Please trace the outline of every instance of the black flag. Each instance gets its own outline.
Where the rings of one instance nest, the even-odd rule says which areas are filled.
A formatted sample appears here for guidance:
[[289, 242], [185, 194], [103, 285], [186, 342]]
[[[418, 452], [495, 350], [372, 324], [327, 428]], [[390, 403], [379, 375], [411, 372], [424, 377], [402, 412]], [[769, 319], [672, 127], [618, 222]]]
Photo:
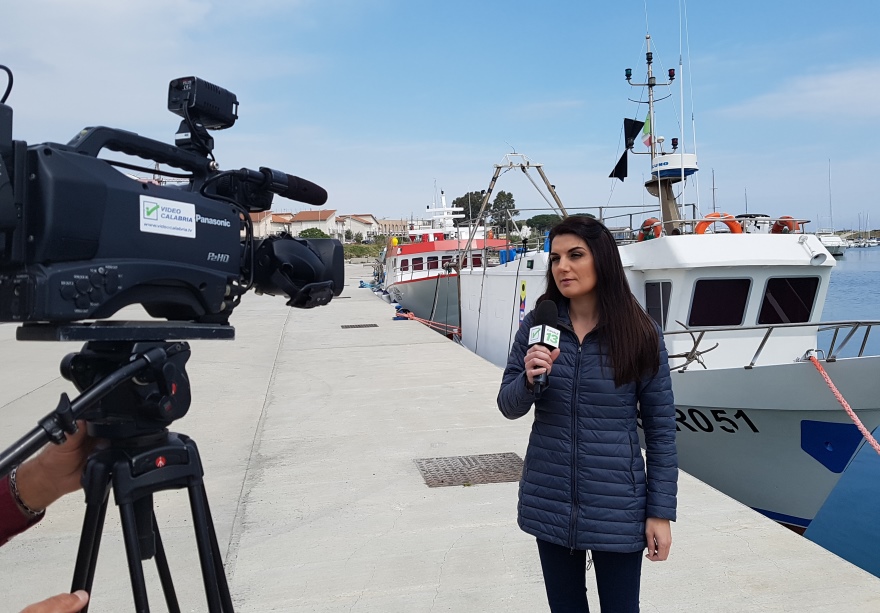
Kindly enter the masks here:
[[624, 118], [624, 130], [626, 142], [626, 149], [632, 149], [634, 145], [636, 137], [638, 136], [644, 125], [644, 122], [638, 121], [639, 120]]
[[635, 139], [643, 128], [645, 123], [634, 119], [624, 118], [624, 125], [625, 143], [626, 149], [620, 159], [609, 176], [609, 178], [617, 178], [623, 181], [627, 176], [627, 152], [634, 147]]
[[609, 178], [616, 178], [622, 181], [627, 177], [627, 159], [628, 151], [624, 151], [620, 159], [609, 176]]

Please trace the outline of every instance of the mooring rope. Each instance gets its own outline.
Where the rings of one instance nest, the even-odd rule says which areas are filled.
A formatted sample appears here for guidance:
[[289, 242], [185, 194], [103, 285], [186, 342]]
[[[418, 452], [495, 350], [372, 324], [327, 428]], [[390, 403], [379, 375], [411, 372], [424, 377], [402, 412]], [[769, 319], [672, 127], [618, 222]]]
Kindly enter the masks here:
[[834, 384], [816, 357], [812, 355], [808, 357], [823, 378], [835, 397], [848, 414], [866, 440], [879, 455], [880, 453], [880, 445], [867, 429]]
[[395, 316], [395, 318], [404, 318], [413, 320], [421, 323], [433, 329], [443, 332], [447, 334], [460, 335], [462, 330], [459, 327], [452, 325], [418, 317], [413, 312], [402, 313], [398, 312]]

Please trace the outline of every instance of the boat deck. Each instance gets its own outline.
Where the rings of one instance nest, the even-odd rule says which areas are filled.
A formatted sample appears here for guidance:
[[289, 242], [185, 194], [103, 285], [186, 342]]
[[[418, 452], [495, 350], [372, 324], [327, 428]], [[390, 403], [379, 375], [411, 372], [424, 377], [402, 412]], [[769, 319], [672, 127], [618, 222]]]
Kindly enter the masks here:
[[[393, 308], [357, 284], [372, 277], [370, 265], [348, 265], [345, 292], [328, 306], [305, 311], [286, 308], [283, 299], [248, 295], [233, 315], [237, 341], [195, 341], [188, 369], [193, 388], [193, 407], [172, 429], [192, 436], [200, 445], [212, 511], [237, 612], [524, 612], [547, 611], [535, 541], [516, 527], [516, 482], [427, 488], [414, 460], [525, 451], [530, 421], [506, 421], [494, 405], [501, 370], [414, 321], [392, 321]], [[672, 555], [667, 563], [644, 563], [641, 609], [646, 612], [821, 611], [872, 612], [880, 610], [880, 580], [682, 473]], [[10, 611], [69, 588], [84, 505], [77, 493], [55, 503], [42, 523], [0, 549], [3, 600]], [[1, 443], [4, 448], [55, 407], [60, 393], [74, 388], [58, 375], [58, 361], [80, 344], [14, 342], [14, 325], [0, 324], [0, 346], [6, 359], [0, 374]], [[183, 610], [206, 610], [186, 497], [181, 491], [156, 494], [155, 507]], [[111, 507], [104, 533], [91, 612], [131, 610], [132, 602], [117, 512]], [[152, 607], [164, 611], [153, 563], [146, 564]], [[588, 572], [593, 611], [599, 611], [592, 571]]]

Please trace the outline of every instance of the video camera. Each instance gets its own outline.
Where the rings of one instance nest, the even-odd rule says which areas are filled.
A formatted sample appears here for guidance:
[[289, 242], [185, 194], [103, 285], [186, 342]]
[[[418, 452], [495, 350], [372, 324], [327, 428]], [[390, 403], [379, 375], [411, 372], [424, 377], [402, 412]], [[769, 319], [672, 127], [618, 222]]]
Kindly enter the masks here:
[[[10, 80], [0, 103], [0, 321], [28, 324], [57, 324], [110, 317], [126, 305], [141, 304], [153, 318], [200, 324], [225, 324], [244, 293], [253, 288], [259, 293], [289, 296], [288, 306], [307, 308], [326, 304], [343, 290], [343, 250], [339, 241], [328, 239], [301, 239], [283, 235], [254, 240], [250, 213], [269, 210], [274, 194], [313, 205], [325, 204], [327, 192], [311, 182], [268, 168], [219, 171], [208, 130], [231, 128], [237, 118], [238, 103], [235, 94], [192, 76], [173, 80], [169, 85], [168, 109], [183, 118], [173, 146], [131, 132], [105, 127], [87, 127], [66, 144], [46, 143], [31, 145], [12, 139], [12, 109], [5, 104], [12, 87], [12, 73], [2, 65]], [[155, 162], [155, 170], [97, 157], [105, 149]], [[162, 179], [138, 179], [120, 172], [116, 167], [157, 174]], [[181, 169], [183, 174], [157, 170], [159, 165]]]

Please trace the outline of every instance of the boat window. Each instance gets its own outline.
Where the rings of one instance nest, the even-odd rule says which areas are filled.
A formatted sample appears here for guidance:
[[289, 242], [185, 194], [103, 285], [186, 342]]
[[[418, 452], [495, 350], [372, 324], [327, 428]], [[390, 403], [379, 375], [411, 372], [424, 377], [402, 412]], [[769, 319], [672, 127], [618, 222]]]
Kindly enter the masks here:
[[646, 282], [645, 287], [645, 297], [646, 311], [657, 323], [665, 331], [666, 325], [668, 313], [668, 308], [671, 292], [671, 282], [667, 281], [661, 281], [657, 282]]
[[451, 264], [453, 259], [453, 256], [449, 255], [443, 255], [441, 261], [441, 266], [442, 268], [446, 268], [447, 264]]
[[751, 279], [700, 279], [695, 283], [688, 325], [698, 327], [742, 325], [747, 304], [751, 283]]
[[819, 277], [793, 277], [789, 278], [772, 278], [768, 280], [758, 320], [758, 324], [801, 323], [809, 321], [812, 311], [819, 284]]
[[419, 257], [417, 258], [413, 258], [412, 263], [412, 267], [414, 271], [420, 271], [424, 269], [423, 260], [423, 258]]
[[399, 270], [402, 271], [408, 271], [409, 269], [409, 260], [407, 259], [402, 259], [400, 265]]
[[427, 268], [430, 270], [434, 270], [439, 268], [439, 260], [438, 256], [427, 256]]
[[473, 254], [471, 257], [471, 262], [473, 267], [481, 267], [482, 265], [482, 258], [481, 254]]

